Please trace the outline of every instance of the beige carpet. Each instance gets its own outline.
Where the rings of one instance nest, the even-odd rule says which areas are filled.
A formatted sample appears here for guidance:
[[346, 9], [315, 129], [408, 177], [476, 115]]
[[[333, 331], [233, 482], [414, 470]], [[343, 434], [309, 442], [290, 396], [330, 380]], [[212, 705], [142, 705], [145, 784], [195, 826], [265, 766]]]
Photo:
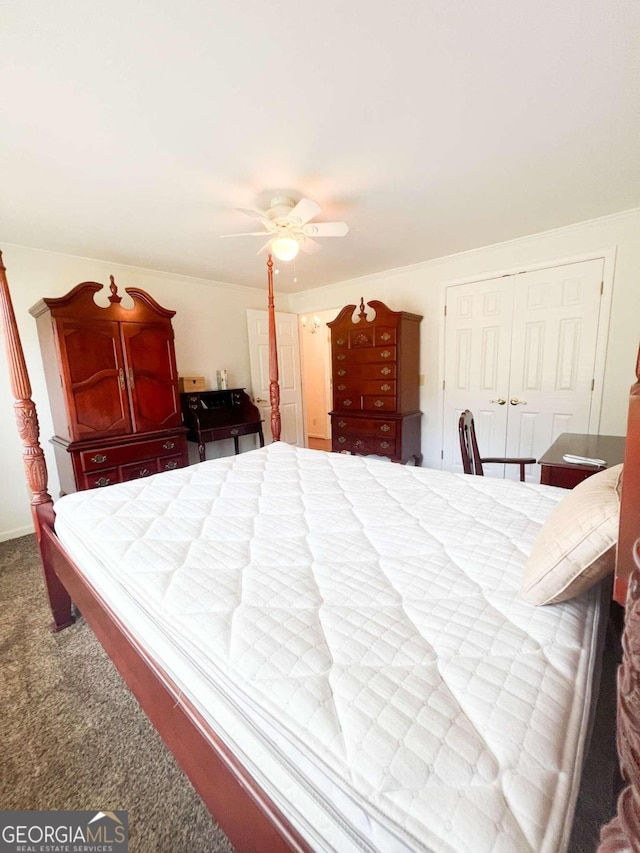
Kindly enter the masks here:
[[83, 621], [55, 635], [48, 632], [49, 614], [33, 535], [0, 543], [0, 692], [2, 707], [0, 714], [0, 808], [5, 809], [57, 809], [128, 810], [130, 850], [136, 853], [173, 853], [211, 851], [233, 851], [231, 845], [216, 825], [87, 626]]
[[[54, 635], [48, 632], [49, 614], [33, 535], [0, 543], [0, 693], [2, 704], [0, 719], [0, 807], [4, 809], [127, 809], [129, 816], [130, 850], [136, 853], [201, 853], [205, 851], [232, 851], [232, 847], [215, 824], [84, 622]], [[616, 649], [605, 651], [601, 696], [577, 811], [569, 853], [592, 853], [596, 848], [600, 825], [614, 813], [613, 787], [617, 764], [614, 738]]]

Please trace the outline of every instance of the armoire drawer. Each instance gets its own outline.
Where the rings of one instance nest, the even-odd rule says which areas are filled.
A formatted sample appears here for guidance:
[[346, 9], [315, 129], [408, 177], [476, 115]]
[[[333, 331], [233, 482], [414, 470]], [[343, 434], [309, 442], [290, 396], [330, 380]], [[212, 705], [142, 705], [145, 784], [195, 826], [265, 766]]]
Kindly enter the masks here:
[[395, 396], [375, 395], [370, 396], [363, 396], [362, 401], [362, 409], [370, 411], [392, 412], [396, 410], [396, 400]]
[[352, 453], [373, 454], [392, 457], [395, 456], [396, 448], [396, 440], [370, 436], [337, 434], [332, 437], [332, 451], [337, 452], [347, 451]]
[[396, 390], [396, 381], [384, 379], [378, 380], [360, 381], [356, 378], [337, 378], [334, 384], [334, 393], [342, 395], [355, 395], [353, 394], [395, 396]]
[[378, 380], [384, 381], [395, 380], [397, 373], [397, 367], [395, 363], [350, 364], [346, 363], [335, 369], [334, 375], [334, 384], [341, 380], [373, 381]]
[[121, 467], [121, 478], [122, 482], [128, 482], [132, 480], [148, 477], [158, 472], [158, 459], [151, 459], [149, 460], [141, 461]]
[[146, 441], [125, 443], [120, 445], [83, 451], [78, 454], [81, 468], [85, 472], [98, 470], [115, 465], [119, 466], [142, 459], [174, 455], [181, 452], [184, 438], [163, 438]]
[[354, 349], [347, 351], [340, 351], [334, 354], [333, 359], [334, 365], [334, 369], [338, 369], [343, 364], [356, 365], [354, 364], [387, 363], [394, 363], [396, 360], [396, 347], [392, 345], [384, 347], [370, 347], [359, 349]]

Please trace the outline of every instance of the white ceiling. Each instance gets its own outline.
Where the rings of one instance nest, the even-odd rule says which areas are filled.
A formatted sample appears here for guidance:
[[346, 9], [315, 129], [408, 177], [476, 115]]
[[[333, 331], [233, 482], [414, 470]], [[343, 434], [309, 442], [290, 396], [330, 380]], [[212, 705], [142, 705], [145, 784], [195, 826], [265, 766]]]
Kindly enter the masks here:
[[640, 203], [640, 3], [636, 0], [341, 0], [133, 0], [3, 0], [0, 17], [0, 247], [12, 243], [251, 286], [264, 287], [264, 256], [257, 257], [261, 237], [222, 239], [218, 235], [257, 229], [236, 207], [265, 208], [273, 195], [308, 196], [323, 206], [317, 221], [346, 220], [351, 230], [345, 238], [324, 238], [320, 253], [296, 261], [297, 285], [289, 268], [278, 279], [279, 290], [305, 289], [414, 263], [635, 207]]

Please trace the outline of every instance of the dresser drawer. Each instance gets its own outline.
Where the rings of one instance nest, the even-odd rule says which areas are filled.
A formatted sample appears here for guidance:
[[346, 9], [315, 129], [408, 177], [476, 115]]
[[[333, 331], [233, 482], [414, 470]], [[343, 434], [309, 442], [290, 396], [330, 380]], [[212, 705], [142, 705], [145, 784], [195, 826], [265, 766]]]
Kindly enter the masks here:
[[391, 345], [384, 347], [372, 347], [335, 352], [333, 357], [334, 369], [337, 370], [342, 366], [349, 365], [379, 363], [394, 363], [396, 359], [396, 347]]
[[354, 364], [346, 363], [334, 370], [334, 383], [344, 380], [368, 381], [383, 380], [387, 381], [396, 379], [397, 368], [395, 363]]
[[334, 396], [334, 408], [339, 409], [346, 409], [352, 411], [359, 411], [362, 407], [362, 399], [359, 393], [355, 393], [347, 396], [336, 394]]
[[338, 415], [332, 415], [331, 421], [332, 425], [332, 434], [342, 434], [355, 433], [359, 435], [363, 435], [380, 436], [392, 439], [396, 437], [396, 420], [389, 420], [366, 418], [351, 418]]
[[395, 456], [396, 444], [396, 439], [379, 438], [370, 436], [364, 437], [356, 435], [347, 435], [339, 434], [332, 437], [332, 451], [337, 452], [347, 451], [352, 453], [373, 454], [392, 457]]
[[362, 409], [364, 410], [393, 412], [396, 408], [396, 400], [395, 396], [376, 395], [374, 396], [363, 396]]
[[171, 457], [162, 457], [158, 459], [158, 468], [160, 472], [169, 471], [182, 467], [184, 467], [184, 463], [182, 455], [179, 455]]
[[82, 475], [80, 478], [80, 490], [92, 489], [114, 484], [120, 481], [119, 472], [119, 468], [111, 468]]
[[383, 327], [379, 327], [375, 329], [374, 340], [376, 346], [381, 347], [391, 345], [395, 345], [397, 341], [397, 331], [395, 328]]
[[180, 438], [168, 438], [123, 444], [113, 447], [107, 447], [94, 450], [82, 451], [78, 454], [82, 471], [87, 472], [102, 469], [106, 467], [123, 465], [141, 459], [173, 455], [181, 452], [184, 439]]
[[158, 459], [152, 459], [141, 462], [139, 461], [136, 463], [122, 466], [120, 470], [122, 482], [125, 482], [150, 476], [158, 472]]
[[365, 347], [372, 347], [374, 344], [374, 333], [373, 329], [364, 329], [360, 330], [356, 329], [349, 333], [349, 345], [351, 349], [355, 349]]
[[344, 377], [338, 377], [334, 385], [334, 393], [341, 395], [349, 396], [354, 394], [395, 396], [396, 390], [396, 384], [395, 380], [368, 380], [363, 381], [356, 378]]

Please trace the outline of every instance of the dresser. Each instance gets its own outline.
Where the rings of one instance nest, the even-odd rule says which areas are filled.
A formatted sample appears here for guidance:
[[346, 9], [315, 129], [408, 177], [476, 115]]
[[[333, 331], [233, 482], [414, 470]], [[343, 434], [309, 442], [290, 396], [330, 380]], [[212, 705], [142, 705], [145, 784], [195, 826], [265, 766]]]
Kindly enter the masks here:
[[240, 389], [208, 390], [196, 392], [185, 392], [181, 394], [182, 408], [184, 422], [188, 429], [187, 439], [197, 443], [200, 461], [205, 461], [205, 443], [233, 437], [235, 453], [239, 454], [239, 436], [254, 434], [258, 436], [260, 446], [264, 447], [264, 437], [259, 409], [252, 401], [244, 389]]
[[135, 479], [188, 464], [187, 445], [180, 407], [172, 323], [175, 312], [161, 307], [149, 294], [134, 288], [125, 289], [133, 301], [133, 308], [124, 308], [112, 275], [107, 307], [100, 307], [93, 299], [104, 286], [95, 282], [82, 282], [63, 297], [43, 299], [29, 310], [36, 320], [55, 434], [52, 439], [62, 492], [66, 493]]
[[368, 312], [362, 298], [357, 312], [357, 305], [346, 305], [334, 320], [328, 323], [331, 333], [333, 408], [330, 413], [332, 432], [332, 451], [379, 455], [404, 463], [413, 458], [416, 465], [421, 465], [419, 393], [419, 329], [422, 316], [401, 311], [393, 311], [380, 301], [367, 302]]

